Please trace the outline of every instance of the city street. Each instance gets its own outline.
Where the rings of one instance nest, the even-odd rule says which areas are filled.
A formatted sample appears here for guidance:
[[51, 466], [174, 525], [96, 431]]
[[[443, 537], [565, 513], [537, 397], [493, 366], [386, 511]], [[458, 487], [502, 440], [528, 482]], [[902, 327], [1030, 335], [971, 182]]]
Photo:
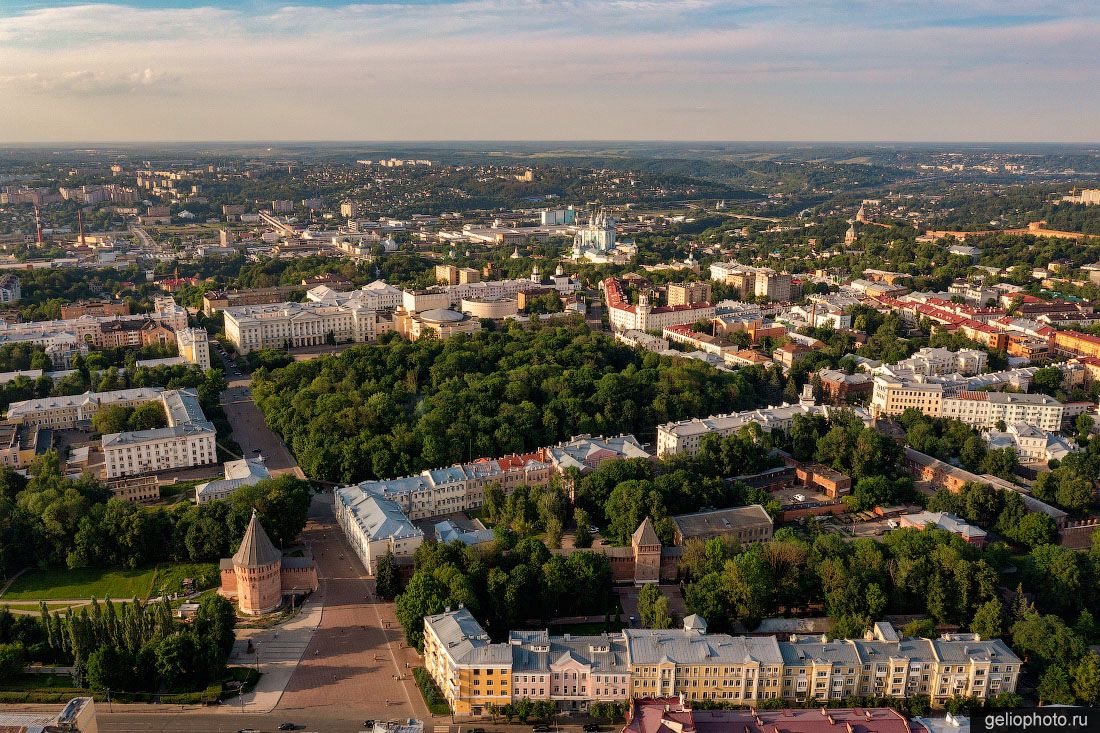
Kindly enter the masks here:
[[221, 401], [233, 430], [233, 437], [240, 445], [246, 458], [256, 457], [257, 453], [263, 456], [269, 471], [274, 474], [290, 471], [298, 472], [297, 465], [293, 457], [280, 438], [267, 427], [262, 413], [253, 401], [250, 389], [250, 380], [246, 377], [238, 377], [229, 381], [229, 386], [221, 395]]

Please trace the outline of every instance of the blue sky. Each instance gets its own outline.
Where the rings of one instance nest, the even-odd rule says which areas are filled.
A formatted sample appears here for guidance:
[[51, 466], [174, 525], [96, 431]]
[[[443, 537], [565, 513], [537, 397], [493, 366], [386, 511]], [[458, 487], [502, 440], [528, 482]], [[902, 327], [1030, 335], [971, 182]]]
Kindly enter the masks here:
[[315, 139], [580, 139], [1096, 141], [1100, 136], [1100, 52], [1100, 3], [1011, 0], [862, 0], [422, 0], [339, 2], [332, 0], [150, 0], [90, 3], [70, 0], [0, 0], [0, 141]]

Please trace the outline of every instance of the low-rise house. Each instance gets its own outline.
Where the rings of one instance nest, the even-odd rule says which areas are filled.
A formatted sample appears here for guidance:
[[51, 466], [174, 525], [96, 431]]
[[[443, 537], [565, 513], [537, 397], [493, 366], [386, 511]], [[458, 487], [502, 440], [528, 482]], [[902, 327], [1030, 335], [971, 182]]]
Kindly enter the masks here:
[[200, 484], [196, 487], [196, 504], [202, 504], [210, 501], [226, 499], [235, 491], [242, 486], [254, 485], [270, 476], [269, 472], [262, 457], [243, 459], [225, 462], [223, 466], [224, 478], [210, 481]]
[[980, 528], [969, 524], [958, 516], [948, 512], [929, 512], [925, 511], [901, 516], [897, 519], [898, 526], [924, 529], [930, 526], [947, 531], [959, 537], [969, 544], [980, 548], [985, 546], [988, 534]]

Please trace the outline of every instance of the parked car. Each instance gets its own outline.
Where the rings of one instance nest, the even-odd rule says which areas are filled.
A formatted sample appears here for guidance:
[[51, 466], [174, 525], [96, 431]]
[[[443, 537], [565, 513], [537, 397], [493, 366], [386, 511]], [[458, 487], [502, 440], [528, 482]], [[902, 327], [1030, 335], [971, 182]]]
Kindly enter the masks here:
[[297, 725], [293, 723], [287, 722], [279, 724], [278, 729], [280, 731], [292, 731], [297, 729]]
[[543, 724], [536, 724], [531, 727], [532, 733], [549, 733], [550, 729], [550, 726]]
[[595, 733], [600, 730], [600, 726], [595, 723], [588, 723], [583, 726], [584, 733]]

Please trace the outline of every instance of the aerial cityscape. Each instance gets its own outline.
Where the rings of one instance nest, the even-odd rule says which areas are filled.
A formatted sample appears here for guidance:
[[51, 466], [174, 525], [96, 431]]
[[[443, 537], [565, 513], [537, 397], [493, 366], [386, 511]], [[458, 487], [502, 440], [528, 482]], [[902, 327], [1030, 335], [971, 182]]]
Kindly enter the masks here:
[[474, 2], [111, 0], [102, 4], [20, 0], [0, 9], [0, 727], [0, 732], [425, 733], [930, 733], [1100, 729], [1100, 101], [1097, 8], [1056, 4], [750, 4], [723, 0]]

